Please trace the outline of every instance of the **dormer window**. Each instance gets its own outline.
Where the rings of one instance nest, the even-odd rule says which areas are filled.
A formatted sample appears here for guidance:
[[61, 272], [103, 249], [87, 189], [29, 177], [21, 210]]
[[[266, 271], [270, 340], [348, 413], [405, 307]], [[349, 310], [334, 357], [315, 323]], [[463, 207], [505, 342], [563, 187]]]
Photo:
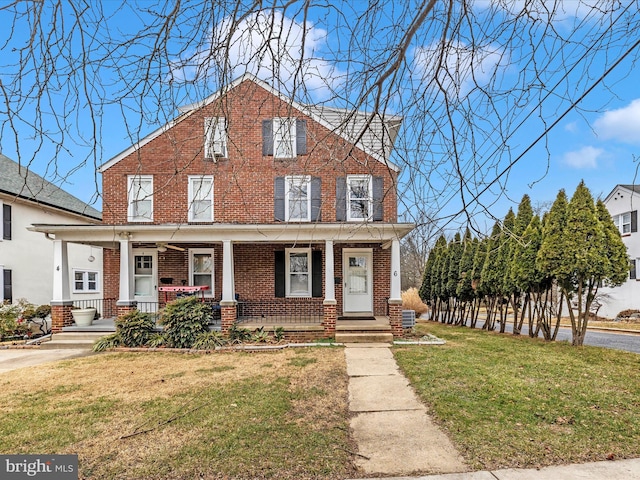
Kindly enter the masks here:
[[227, 157], [227, 132], [226, 119], [223, 117], [207, 117], [204, 122], [205, 136], [205, 159], [214, 159], [217, 157]]
[[268, 155], [279, 159], [292, 158], [307, 153], [306, 142], [306, 121], [298, 119], [290, 118], [275, 118], [263, 121], [263, 155]]

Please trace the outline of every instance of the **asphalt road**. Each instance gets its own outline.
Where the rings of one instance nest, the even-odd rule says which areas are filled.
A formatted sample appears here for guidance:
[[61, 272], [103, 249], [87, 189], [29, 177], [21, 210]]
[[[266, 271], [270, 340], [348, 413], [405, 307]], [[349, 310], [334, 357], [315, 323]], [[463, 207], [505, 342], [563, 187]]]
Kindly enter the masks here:
[[[640, 335], [612, 332], [605, 332], [594, 330], [588, 330], [583, 344], [588, 345], [621, 350], [640, 354]], [[560, 328], [557, 337], [557, 341], [566, 341], [571, 342], [572, 336], [570, 328]], [[512, 321], [510, 318], [506, 326], [506, 331], [512, 333]], [[523, 324], [522, 335], [528, 335], [528, 326]], [[476, 328], [481, 328], [484, 322], [479, 319]], [[500, 328], [496, 321], [496, 331]]]

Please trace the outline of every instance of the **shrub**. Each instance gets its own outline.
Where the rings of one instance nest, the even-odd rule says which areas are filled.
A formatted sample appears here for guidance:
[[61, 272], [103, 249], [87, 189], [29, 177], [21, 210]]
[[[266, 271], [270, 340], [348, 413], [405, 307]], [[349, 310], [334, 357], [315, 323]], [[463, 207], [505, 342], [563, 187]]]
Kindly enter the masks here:
[[417, 288], [413, 287], [402, 292], [403, 309], [410, 310], [414, 310], [417, 316], [428, 311], [428, 307], [422, 300], [419, 295]]
[[23, 322], [21, 316], [22, 310], [19, 304], [15, 305], [6, 303], [4, 304], [0, 304], [0, 341], [9, 338], [17, 337], [25, 335], [28, 330], [27, 324]]
[[168, 342], [167, 336], [163, 333], [156, 332], [151, 335], [148, 341], [147, 346], [152, 348], [163, 347], [161, 346], [166, 346]]
[[36, 308], [35, 313], [35, 317], [38, 318], [43, 319], [50, 315], [51, 313], [51, 306], [49, 305], [41, 305]]
[[223, 335], [219, 332], [213, 331], [208, 331], [210, 332], [203, 333], [199, 335], [193, 345], [193, 349], [208, 350], [212, 350], [219, 346], [226, 345], [226, 340]]
[[251, 333], [248, 329], [239, 327], [238, 328], [237, 324], [233, 324], [230, 328], [228, 334], [229, 341], [232, 343], [241, 343], [251, 341], [252, 337]]
[[133, 310], [117, 318], [115, 322], [117, 333], [120, 337], [122, 345], [129, 347], [137, 347], [146, 345], [154, 331], [155, 325], [153, 319], [149, 314], [141, 312], [137, 310]]
[[212, 308], [207, 304], [202, 302], [194, 296], [176, 300], [167, 304], [161, 315], [161, 322], [164, 326], [164, 333], [166, 334], [169, 346], [177, 348], [191, 348], [199, 335], [208, 331], [208, 325], [209, 321], [212, 317]]
[[93, 346], [93, 352], [101, 352], [111, 348], [114, 348], [122, 345], [122, 340], [118, 332], [110, 335], [102, 337], [97, 340], [96, 341]]

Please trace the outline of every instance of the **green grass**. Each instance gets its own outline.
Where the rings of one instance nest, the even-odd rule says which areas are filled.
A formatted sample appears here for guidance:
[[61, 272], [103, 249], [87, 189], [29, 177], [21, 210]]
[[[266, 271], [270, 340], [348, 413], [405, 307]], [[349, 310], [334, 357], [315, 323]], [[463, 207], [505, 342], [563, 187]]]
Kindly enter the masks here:
[[401, 347], [394, 350], [397, 361], [430, 411], [449, 434], [471, 466], [477, 469], [507, 467], [536, 466], [640, 456], [640, 355], [592, 347], [572, 347], [564, 342], [547, 342], [430, 323], [416, 328], [447, 340], [447, 345], [431, 347]]
[[254, 354], [181, 355], [177, 354], [106, 354], [0, 374], [0, 453], [78, 453], [81, 478], [101, 479], [126, 478], [181, 479], [204, 478], [352, 478], [356, 471], [349, 452], [356, 450], [349, 435], [345, 365], [343, 350], [323, 349], [303, 349]]

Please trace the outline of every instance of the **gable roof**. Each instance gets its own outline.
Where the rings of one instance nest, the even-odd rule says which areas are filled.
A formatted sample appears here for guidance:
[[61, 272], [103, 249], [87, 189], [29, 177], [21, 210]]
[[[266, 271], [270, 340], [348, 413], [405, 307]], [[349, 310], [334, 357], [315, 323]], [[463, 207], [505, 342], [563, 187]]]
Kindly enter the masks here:
[[335, 133], [395, 171], [399, 171], [399, 167], [388, 160], [402, 121], [402, 116], [388, 115], [382, 116], [376, 113], [369, 113], [329, 107], [302, 104], [285, 96], [267, 83], [248, 73], [232, 81], [229, 85], [201, 101], [178, 108], [180, 115], [115, 156], [100, 166], [97, 171], [103, 172], [121, 160], [153, 140], [179, 123], [201, 108], [212, 103], [234, 88], [246, 81], [253, 82], [331, 131]]
[[0, 192], [15, 197], [89, 218], [95, 220], [101, 220], [102, 216], [99, 211], [33, 172], [0, 153]]
[[630, 194], [640, 194], [640, 185], [628, 184], [617, 184], [607, 196], [604, 200], [605, 204], [609, 202], [620, 188], [628, 191]]

